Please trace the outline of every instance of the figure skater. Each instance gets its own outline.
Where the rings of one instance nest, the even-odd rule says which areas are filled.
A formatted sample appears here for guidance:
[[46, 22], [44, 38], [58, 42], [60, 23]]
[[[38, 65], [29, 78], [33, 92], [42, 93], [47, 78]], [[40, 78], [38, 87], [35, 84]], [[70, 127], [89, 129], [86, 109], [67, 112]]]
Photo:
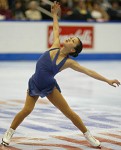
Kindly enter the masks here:
[[53, 34], [54, 38], [53, 40], [53, 44], [49, 51], [44, 52], [41, 56], [37, 62], [35, 72], [29, 80], [28, 86], [28, 90], [25, 104], [23, 108], [15, 117], [10, 127], [5, 133], [2, 139], [2, 144], [6, 146], [9, 145], [11, 139], [16, 129], [20, 124], [32, 111], [39, 96], [41, 97], [45, 97], [46, 96], [50, 102], [60, 110], [66, 117], [70, 119], [75, 126], [82, 132], [84, 136], [91, 145], [95, 147], [99, 147], [101, 145], [99, 141], [92, 136], [90, 132], [86, 127], [79, 116], [71, 109], [62, 95], [59, 86], [54, 78], [55, 75], [59, 72], [63, 70], [68, 68], [72, 68], [74, 70], [85, 74], [89, 76], [98, 80], [104, 81], [110, 85], [115, 87], [120, 85], [120, 82], [117, 80], [110, 80], [95, 72], [82, 66], [77, 62], [69, 57], [70, 56], [77, 57], [78, 55], [82, 50], [82, 43], [78, 37], [71, 37], [63, 42], [63, 46], [61, 47], [60, 48], [59, 29], [58, 18], [58, 14], [60, 7], [59, 3], [55, 2], [54, 1], [53, 7], [52, 5], [51, 11], [53, 18]]

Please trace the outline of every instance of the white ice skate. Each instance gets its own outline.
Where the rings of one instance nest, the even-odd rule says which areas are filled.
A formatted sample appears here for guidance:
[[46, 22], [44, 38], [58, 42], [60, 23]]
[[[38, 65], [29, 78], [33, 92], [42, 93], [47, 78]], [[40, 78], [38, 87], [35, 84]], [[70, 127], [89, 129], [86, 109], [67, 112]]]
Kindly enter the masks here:
[[98, 140], [93, 137], [89, 131], [88, 131], [84, 133], [84, 135], [87, 140], [92, 146], [96, 147], [100, 147], [101, 149], [101, 144]]
[[14, 131], [11, 127], [10, 129], [6, 131], [2, 139], [2, 143], [1, 144], [5, 146], [8, 146], [13, 135], [15, 131], [15, 129]]

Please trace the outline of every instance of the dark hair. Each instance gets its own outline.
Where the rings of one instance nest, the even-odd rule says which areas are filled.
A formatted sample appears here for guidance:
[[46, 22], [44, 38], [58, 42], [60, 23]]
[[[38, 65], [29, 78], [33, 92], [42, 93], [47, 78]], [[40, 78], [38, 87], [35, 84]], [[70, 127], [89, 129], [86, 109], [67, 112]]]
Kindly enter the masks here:
[[77, 37], [79, 41], [79, 44], [74, 48], [76, 51], [72, 53], [69, 53], [70, 56], [77, 57], [80, 52], [82, 51], [83, 47], [83, 45], [80, 39]]

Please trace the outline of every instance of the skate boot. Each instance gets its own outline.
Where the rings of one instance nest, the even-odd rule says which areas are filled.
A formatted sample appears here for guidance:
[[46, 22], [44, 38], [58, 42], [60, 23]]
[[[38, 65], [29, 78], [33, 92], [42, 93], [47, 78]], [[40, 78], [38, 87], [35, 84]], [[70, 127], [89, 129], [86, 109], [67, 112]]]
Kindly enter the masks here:
[[2, 143], [1, 144], [5, 146], [8, 146], [13, 135], [15, 131], [15, 129], [14, 131], [11, 127], [10, 129], [6, 131], [2, 139]]
[[98, 140], [93, 137], [89, 131], [88, 131], [84, 133], [84, 135], [87, 140], [92, 146], [101, 148], [101, 144]]

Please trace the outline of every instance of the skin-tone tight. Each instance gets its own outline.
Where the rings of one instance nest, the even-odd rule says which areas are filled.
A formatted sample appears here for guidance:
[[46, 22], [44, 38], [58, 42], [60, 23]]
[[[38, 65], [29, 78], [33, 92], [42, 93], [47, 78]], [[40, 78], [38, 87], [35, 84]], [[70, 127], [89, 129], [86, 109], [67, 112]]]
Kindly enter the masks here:
[[[87, 129], [79, 116], [71, 109], [62, 95], [55, 87], [51, 94], [50, 93], [47, 97], [49, 101], [63, 113], [66, 117], [70, 119], [75, 126], [83, 133], [84, 133], [88, 130]], [[11, 125], [11, 128], [15, 130], [19, 125], [25, 118], [26, 117], [31, 113], [34, 108], [36, 102], [38, 98], [38, 96], [32, 97], [28, 95], [30, 94], [27, 94], [26, 100], [25, 104], [23, 108], [15, 117]]]
[[27, 92], [26, 100], [25, 104], [23, 108], [15, 117], [10, 127], [11, 128], [15, 130], [24, 119], [31, 113], [34, 108], [36, 102], [38, 98], [38, 96], [34, 96], [34, 97], [29, 96], [29, 95]]

